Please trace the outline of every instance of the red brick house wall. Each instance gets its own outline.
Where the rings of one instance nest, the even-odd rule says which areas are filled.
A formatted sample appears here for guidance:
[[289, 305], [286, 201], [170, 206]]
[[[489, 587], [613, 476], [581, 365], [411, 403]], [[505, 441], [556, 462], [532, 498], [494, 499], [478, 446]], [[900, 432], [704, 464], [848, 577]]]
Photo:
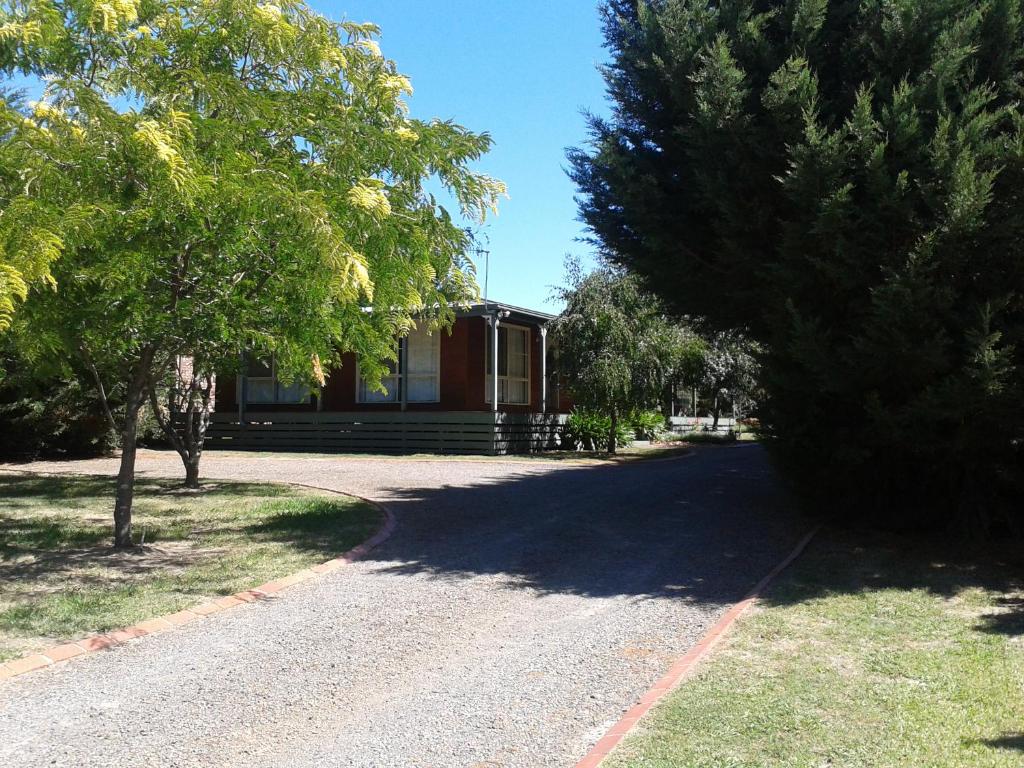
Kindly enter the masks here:
[[[449, 332], [441, 331], [440, 345], [439, 403], [407, 403], [406, 411], [490, 411], [492, 406], [485, 399], [487, 337], [491, 327], [483, 316], [458, 317]], [[399, 403], [366, 404], [357, 402], [357, 364], [354, 354], [345, 354], [340, 367], [330, 371], [322, 392], [323, 402], [319, 407], [325, 411], [354, 411], [383, 412], [402, 409]], [[541, 408], [541, 359], [543, 346], [539, 325], [522, 322], [512, 322], [530, 329], [530, 403], [526, 405], [500, 404], [500, 411], [512, 413], [538, 413]], [[218, 383], [216, 402], [217, 410], [224, 411], [238, 410], [237, 388], [234, 376], [223, 376]], [[316, 402], [306, 405], [247, 405], [246, 410], [252, 412], [265, 411], [316, 410]], [[564, 406], [571, 406], [565, 387], [560, 387], [556, 403], [556, 392], [549, 391], [548, 412], [560, 412]]]

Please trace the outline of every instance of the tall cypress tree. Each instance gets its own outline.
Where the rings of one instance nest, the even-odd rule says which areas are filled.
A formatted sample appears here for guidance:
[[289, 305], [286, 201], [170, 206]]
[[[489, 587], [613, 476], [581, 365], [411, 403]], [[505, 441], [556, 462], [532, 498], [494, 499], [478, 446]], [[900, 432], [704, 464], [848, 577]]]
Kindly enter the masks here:
[[828, 496], [832, 509], [902, 524], [1020, 524], [1024, 429], [1024, 94], [1024, 1], [1014, 0], [611, 0], [602, 7], [611, 60], [603, 71], [615, 109], [609, 120], [592, 119], [592, 144], [569, 153], [582, 216], [609, 259], [634, 271], [678, 313], [701, 314], [723, 327], [742, 327], [762, 343], [768, 404], [766, 421], [797, 479]]

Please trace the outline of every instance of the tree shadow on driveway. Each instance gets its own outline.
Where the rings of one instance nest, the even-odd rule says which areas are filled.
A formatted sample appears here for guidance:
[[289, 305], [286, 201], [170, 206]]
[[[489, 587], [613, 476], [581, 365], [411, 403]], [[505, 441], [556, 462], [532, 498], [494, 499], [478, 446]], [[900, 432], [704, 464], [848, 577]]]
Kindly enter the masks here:
[[[723, 604], [738, 600], [782, 559], [815, 523], [802, 515], [761, 445], [744, 443], [728, 446], [704, 446], [685, 458], [615, 465], [527, 467], [513, 473], [475, 474], [464, 483], [393, 489], [383, 500], [400, 520], [395, 536], [369, 556], [395, 575], [427, 574], [437, 578], [467, 578], [501, 574], [510, 588], [601, 597], [624, 595]], [[861, 531], [828, 544], [845, 547], [851, 568], [829, 574], [794, 591], [768, 593], [766, 601], [783, 603], [829, 593], [919, 587], [950, 597], [964, 590], [978, 587], [1005, 593], [997, 609], [978, 617], [978, 631], [1024, 635], [1024, 572], [987, 553], [934, 539], [916, 539]], [[898, 568], [879, 566], [893, 557], [905, 565]]]
[[400, 520], [396, 535], [369, 556], [394, 575], [428, 574], [438, 578], [465, 578], [501, 574], [510, 588], [529, 588], [541, 593], [568, 593], [595, 597], [638, 596], [721, 604], [737, 601], [787, 553], [807, 529], [759, 445], [743, 444], [726, 448], [710, 447], [684, 458], [626, 464], [532, 469], [461, 484], [394, 490], [384, 502]]

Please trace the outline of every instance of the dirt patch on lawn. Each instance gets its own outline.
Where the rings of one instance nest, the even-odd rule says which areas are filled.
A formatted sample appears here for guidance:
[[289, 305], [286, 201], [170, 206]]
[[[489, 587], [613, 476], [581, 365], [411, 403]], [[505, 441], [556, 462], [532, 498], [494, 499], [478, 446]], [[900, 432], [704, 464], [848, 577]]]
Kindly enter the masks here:
[[[81, 593], [111, 590], [137, 584], [142, 589], [152, 579], [183, 574], [189, 567], [213, 561], [225, 554], [222, 548], [199, 548], [187, 542], [163, 542], [158, 545], [144, 545], [125, 550], [106, 545], [74, 548], [60, 551], [22, 551], [0, 562], [0, 615], [19, 615], [31, 611], [43, 601]], [[28, 652], [69, 639], [45, 631], [24, 636], [6, 632], [0, 638], [0, 659], [13, 658]], [[72, 635], [77, 636], [84, 633], [75, 631]]]
[[[222, 548], [200, 548], [189, 542], [163, 542], [157, 545], [141, 545], [126, 549], [116, 549], [110, 546], [85, 547], [55, 552], [22, 552], [11, 560], [0, 563], [0, 581], [29, 580], [37, 583], [39, 594], [72, 588], [78, 584], [90, 584], [98, 581], [123, 583], [144, 578], [155, 572], [174, 574], [183, 572], [187, 567], [214, 559], [226, 551]], [[20, 593], [27, 594], [23, 583]]]

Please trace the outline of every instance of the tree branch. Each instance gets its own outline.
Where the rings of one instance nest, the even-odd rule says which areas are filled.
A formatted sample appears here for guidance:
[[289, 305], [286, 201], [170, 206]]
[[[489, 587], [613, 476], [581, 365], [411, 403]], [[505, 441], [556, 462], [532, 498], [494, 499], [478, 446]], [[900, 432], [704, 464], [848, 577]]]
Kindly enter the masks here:
[[119, 428], [115, 420], [109, 404], [109, 400], [101, 377], [97, 368], [87, 348], [84, 343], [79, 343], [79, 349], [80, 355], [92, 374], [98, 390], [105, 415], [110, 426], [113, 431], [119, 432]]
[[158, 399], [156, 383], [151, 376], [148, 382], [149, 397], [151, 406], [155, 419], [169, 441], [178, 453], [183, 453], [184, 449], [184, 445], [179, 436], [174, 429], [173, 420], [173, 416], [161, 406]]

